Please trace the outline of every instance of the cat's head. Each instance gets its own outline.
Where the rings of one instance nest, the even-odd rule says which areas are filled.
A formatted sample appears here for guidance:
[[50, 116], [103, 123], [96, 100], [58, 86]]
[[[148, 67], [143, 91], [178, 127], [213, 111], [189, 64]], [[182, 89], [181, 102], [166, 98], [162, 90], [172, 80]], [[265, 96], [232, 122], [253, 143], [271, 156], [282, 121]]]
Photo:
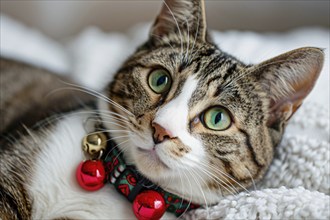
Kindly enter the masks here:
[[148, 41], [137, 50], [124, 64], [106, 90], [106, 94], [112, 101], [99, 103], [102, 109], [113, 113], [102, 112], [104, 125], [109, 129], [112, 137], [122, 150], [127, 162], [136, 166], [141, 173], [160, 186], [189, 200], [200, 203], [211, 203], [220, 199], [222, 195], [235, 193], [250, 186], [264, 175], [272, 160], [275, 147], [281, 139], [285, 126], [292, 115], [299, 107], [312, 88], [321, 70], [323, 61], [323, 52], [317, 48], [303, 48], [291, 51], [256, 65], [246, 65], [220, 50], [209, 38], [207, 34], [204, 7], [204, 2], [199, 0], [166, 0], [151, 30]]

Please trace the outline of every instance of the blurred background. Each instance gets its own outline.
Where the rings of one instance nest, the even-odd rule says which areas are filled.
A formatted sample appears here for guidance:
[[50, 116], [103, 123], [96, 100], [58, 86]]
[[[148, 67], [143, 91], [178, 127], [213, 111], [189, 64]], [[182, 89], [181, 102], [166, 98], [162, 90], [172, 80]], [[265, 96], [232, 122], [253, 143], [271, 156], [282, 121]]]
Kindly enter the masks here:
[[[60, 41], [78, 33], [88, 26], [97, 26], [105, 31], [124, 31], [138, 22], [154, 21], [153, 20], [161, 8], [162, 0], [107, 0], [97, 0], [91, 1], [75, 0], [71, 1], [53, 0], [30, 0], [26, 1], [20, 0], [1, 0], [1, 13], [8, 15], [31, 27], [37, 28], [47, 35], [55, 39]], [[268, 0], [258, 0], [254, 1], [250, 0], [215, 0], [211, 1], [206, 1], [206, 6], [208, 25], [210, 29], [223, 30], [247, 30], [263, 32], [285, 31], [301, 27], [311, 27], [315, 26], [329, 28], [330, 26], [330, 1], [328, 0], [278, 0], [274, 1]]]

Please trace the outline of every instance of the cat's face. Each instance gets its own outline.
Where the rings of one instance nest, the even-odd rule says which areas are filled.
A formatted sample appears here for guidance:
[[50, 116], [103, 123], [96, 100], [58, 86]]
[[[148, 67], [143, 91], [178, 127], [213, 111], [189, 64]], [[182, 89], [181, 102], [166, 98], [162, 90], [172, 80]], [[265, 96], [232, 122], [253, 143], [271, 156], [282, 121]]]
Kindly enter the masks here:
[[236, 193], [250, 186], [262, 177], [270, 165], [275, 147], [280, 140], [287, 121], [299, 106], [312, 87], [321, 69], [323, 56], [321, 51], [315, 48], [307, 48], [296, 50], [255, 66], [247, 66], [236, 59], [224, 53], [207, 39], [203, 1], [176, 1], [166, 1], [166, 2], [152, 29], [149, 41], [127, 60], [105, 92], [117, 104], [104, 102], [100, 103], [101, 108], [113, 112], [109, 114], [102, 114], [104, 124], [110, 131], [111, 136], [123, 151], [126, 161], [136, 166], [141, 173], [160, 186], [189, 200], [200, 203], [213, 203], [224, 195]]

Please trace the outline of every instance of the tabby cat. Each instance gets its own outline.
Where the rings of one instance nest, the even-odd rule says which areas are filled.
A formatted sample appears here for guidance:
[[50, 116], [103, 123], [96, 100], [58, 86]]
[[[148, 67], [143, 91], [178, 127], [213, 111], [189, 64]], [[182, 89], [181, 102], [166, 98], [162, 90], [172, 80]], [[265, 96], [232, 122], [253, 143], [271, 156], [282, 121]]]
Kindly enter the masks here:
[[[106, 132], [119, 147], [127, 164], [134, 165], [140, 174], [163, 189], [195, 204], [210, 205], [217, 203], [223, 196], [246, 190], [263, 177], [271, 163], [275, 149], [280, 141], [288, 121], [302, 103], [315, 84], [322, 67], [324, 55], [321, 49], [309, 47], [296, 49], [256, 65], [247, 65], [219, 49], [212, 41], [206, 27], [204, 0], [166, 0], [150, 32], [149, 39], [132, 54], [118, 71], [113, 81], [100, 93], [65, 83], [56, 84], [58, 77], [39, 69], [13, 61], [1, 59], [1, 102], [2, 132], [0, 152], [0, 218], [5, 219], [135, 219], [131, 203], [117, 192], [110, 183], [98, 191], [88, 192], [80, 188], [75, 178], [76, 166], [86, 158], [81, 146], [82, 139], [89, 133], [96, 131], [87, 124], [100, 122]], [[96, 96], [97, 100], [77, 96], [85, 92]], [[167, 213], [164, 218], [174, 218], [172, 214]]]

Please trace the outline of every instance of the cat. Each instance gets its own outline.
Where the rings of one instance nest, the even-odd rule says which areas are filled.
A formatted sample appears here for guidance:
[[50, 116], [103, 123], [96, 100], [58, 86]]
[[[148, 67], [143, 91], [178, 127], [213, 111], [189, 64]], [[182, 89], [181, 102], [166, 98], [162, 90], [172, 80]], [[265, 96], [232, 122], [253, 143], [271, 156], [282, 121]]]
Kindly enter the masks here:
[[[131, 203], [117, 192], [110, 183], [96, 192], [87, 192], [80, 188], [75, 178], [76, 166], [87, 157], [81, 147], [81, 140], [93, 130], [87, 123], [101, 122], [103, 129], [118, 146], [127, 164], [134, 165], [140, 174], [159, 187], [184, 199], [200, 205], [212, 205], [221, 200], [224, 196], [246, 190], [262, 178], [271, 164], [274, 153], [289, 120], [312, 89], [322, 69], [324, 55], [322, 49], [310, 47], [296, 49], [255, 65], [247, 65], [218, 48], [207, 33], [204, 0], [166, 0], [150, 31], [149, 39], [128, 58], [102, 93], [66, 83], [55, 84], [59, 77], [45, 71], [14, 61], [1, 59], [1, 94], [6, 94], [1, 98], [2, 132], [0, 152], [1, 165], [0, 172], [0, 218], [8, 219], [135, 219]], [[163, 218], [175, 218], [171, 213], [166, 213]], [[85, 96], [83, 92], [94, 95], [97, 99]], [[22, 77], [31, 81], [17, 80]]]

